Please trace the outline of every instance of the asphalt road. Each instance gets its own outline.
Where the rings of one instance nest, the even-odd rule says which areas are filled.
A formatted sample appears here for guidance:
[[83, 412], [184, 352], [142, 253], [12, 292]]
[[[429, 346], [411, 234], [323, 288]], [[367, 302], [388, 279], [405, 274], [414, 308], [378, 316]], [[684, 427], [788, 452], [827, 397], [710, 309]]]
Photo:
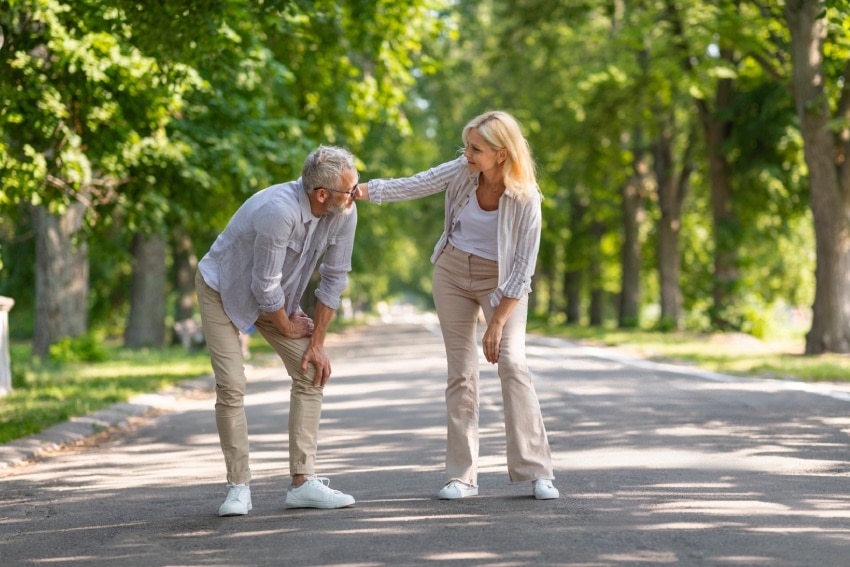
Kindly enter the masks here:
[[591, 566], [674, 565], [721, 566], [850, 566], [850, 397], [841, 392], [789, 382], [740, 379], [641, 362], [547, 338], [529, 338], [530, 359], [554, 455], [559, 501], [535, 501], [529, 483], [510, 485], [506, 476], [500, 390], [494, 368], [482, 361], [480, 496], [457, 501], [439, 501], [435, 495], [443, 482], [445, 365], [441, 340], [427, 324], [385, 324], [346, 332], [329, 340], [334, 372], [325, 396], [317, 472], [357, 499], [355, 507], [337, 510], [285, 509], [283, 501], [288, 483], [286, 433], [289, 382], [279, 365], [255, 363], [249, 367], [248, 407], [253, 459], [253, 511], [246, 517], [219, 518], [216, 511], [226, 492], [210, 393], [179, 398], [167, 412], [130, 419], [130, 427], [5, 472], [0, 480], [0, 565], [170, 566], [187, 565], [235, 566], [548, 565]]

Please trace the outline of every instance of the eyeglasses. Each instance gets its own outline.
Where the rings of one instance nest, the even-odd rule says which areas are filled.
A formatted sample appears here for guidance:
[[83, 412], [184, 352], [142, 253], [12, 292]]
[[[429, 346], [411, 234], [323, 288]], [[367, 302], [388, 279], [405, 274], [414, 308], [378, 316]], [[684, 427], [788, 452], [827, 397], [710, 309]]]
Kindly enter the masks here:
[[350, 191], [346, 191], [331, 189], [324, 187], [317, 187], [313, 189], [314, 191], [320, 189], [324, 189], [331, 192], [346, 194], [350, 197], [355, 197], [359, 183], [360, 179], [360, 174], [358, 171], [357, 176], [357, 181], [353, 187]]

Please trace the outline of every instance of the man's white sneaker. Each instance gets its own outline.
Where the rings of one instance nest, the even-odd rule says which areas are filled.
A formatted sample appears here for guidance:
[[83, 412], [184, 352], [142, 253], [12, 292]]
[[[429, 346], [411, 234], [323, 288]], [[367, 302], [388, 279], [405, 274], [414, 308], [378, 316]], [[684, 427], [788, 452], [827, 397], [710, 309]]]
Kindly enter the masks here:
[[220, 507], [219, 512], [219, 516], [229, 516], [246, 515], [252, 508], [252, 504], [250, 490], [249, 486], [245, 484], [226, 484], [229, 490], [226, 498], [224, 502]]
[[308, 477], [302, 485], [295, 487], [290, 485], [285, 500], [287, 506], [291, 507], [331, 509], [352, 506], [356, 500], [351, 496], [329, 488], [329, 478], [313, 476]]
[[471, 496], [478, 496], [478, 486], [472, 486], [457, 480], [452, 480], [443, 487], [438, 493], [439, 499], [458, 499]]
[[535, 498], [539, 500], [558, 499], [559, 497], [559, 493], [558, 489], [554, 487], [552, 481], [548, 479], [537, 479], [533, 481], [533, 493]]

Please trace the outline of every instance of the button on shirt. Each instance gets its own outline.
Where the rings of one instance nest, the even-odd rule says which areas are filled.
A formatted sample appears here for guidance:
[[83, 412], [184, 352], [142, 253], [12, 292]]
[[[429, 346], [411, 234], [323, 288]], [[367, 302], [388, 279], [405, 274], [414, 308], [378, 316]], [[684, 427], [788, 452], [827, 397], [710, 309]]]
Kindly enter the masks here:
[[348, 215], [325, 215], [318, 217], [312, 216], [309, 199], [300, 180], [276, 185], [262, 190], [248, 198], [233, 216], [198, 266], [205, 283], [220, 293], [225, 312], [239, 330], [246, 331], [262, 313], [275, 311], [285, 306], [288, 316], [300, 310], [300, 301], [320, 257], [322, 262], [318, 269], [321, 279], [315, 296], [330, 309], [338, 309], [341, 295], [347, 286], [357, 218], [356, 208]]

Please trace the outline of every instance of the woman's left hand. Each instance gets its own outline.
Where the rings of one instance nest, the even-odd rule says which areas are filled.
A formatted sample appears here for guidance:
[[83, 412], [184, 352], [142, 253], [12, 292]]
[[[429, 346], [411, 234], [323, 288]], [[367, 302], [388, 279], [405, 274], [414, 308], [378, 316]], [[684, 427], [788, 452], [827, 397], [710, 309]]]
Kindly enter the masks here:
[[485, 359], [492, 364], [498, 363], [503, 326], [503, 325], [491, 322], [486, 329], [482, 342]]

